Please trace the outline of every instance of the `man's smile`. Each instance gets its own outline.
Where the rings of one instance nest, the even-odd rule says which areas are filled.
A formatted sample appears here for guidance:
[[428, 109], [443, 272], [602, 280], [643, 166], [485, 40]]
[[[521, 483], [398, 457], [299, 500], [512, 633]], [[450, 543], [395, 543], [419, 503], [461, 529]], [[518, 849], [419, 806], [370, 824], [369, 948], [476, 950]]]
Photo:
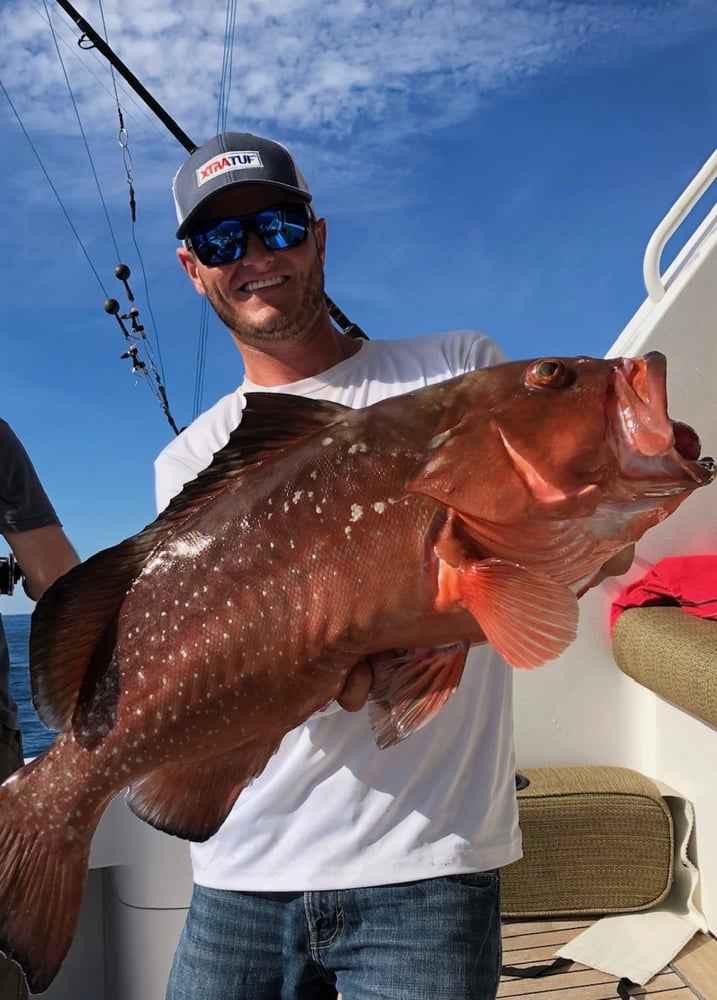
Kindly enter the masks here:
[[282, 275], [277, 277], [251, 281], [244, 283], [239, 290], [246, 293], [252, 292], [263, 288], [275, 286], [282, 284], [288, 280], [287, 276]]

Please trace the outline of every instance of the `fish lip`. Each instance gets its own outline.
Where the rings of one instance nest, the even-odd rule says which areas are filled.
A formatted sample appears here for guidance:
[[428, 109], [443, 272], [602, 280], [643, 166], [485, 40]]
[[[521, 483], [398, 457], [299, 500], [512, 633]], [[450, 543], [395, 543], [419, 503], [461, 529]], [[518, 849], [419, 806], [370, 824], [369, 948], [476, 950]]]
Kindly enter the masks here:
[[690, 425], [670, 420], [667, 410], [666, 357], [660, 352], [652, 351], [639, 358], [617, 358], [611, 377], [616, 406], [615, 442], [624, 472], [636, 476], [647, 474], [651, 479], [657, 472], [661, 478], [666, 476], [682, 481], [687, 478], [699, 485], [711, 482], [717, 474], [714, 461], [707, 457], [700, 459], [701, 444], [698, 435]]

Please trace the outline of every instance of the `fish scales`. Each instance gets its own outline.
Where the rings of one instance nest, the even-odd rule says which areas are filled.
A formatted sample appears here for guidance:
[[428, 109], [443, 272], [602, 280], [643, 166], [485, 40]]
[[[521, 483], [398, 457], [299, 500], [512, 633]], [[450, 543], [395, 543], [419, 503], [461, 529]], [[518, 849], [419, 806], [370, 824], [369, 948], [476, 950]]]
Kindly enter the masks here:
[[54, 584], [38, 603], [31, 628], [31, 673], [35, 703], [44, 721], [63, 729], [50, 749], [0, 786], [0, 947], [21, 962], [33, 991], [47, 988], [69, 947], [82, 894], [92, 833], [110, 798], [127, 785], [129, 807], [158, 828], [198, 841], [213, 834], [243, 789], [264, 767], [287, 732], [336, 699], [353, 664], [378, 653], [368, 715], [379, 746], [391, 745], [431, 719], [458, 687], [468, 645], [487, 640], [515, 666], [534, 667], [556, 656], [575, 638], [578, 597], [604, 562], [674, 511], [690, 492], [715, 478], [712, 460], [700, 459], [697, 434], [667, 416], [664, 357], [655, 353], [643, 359], [550, 358], [499, 365], [358, 410], [282, 394], [250, 394], [241, 424], [210, 466], [145, 530], [86, 561]]

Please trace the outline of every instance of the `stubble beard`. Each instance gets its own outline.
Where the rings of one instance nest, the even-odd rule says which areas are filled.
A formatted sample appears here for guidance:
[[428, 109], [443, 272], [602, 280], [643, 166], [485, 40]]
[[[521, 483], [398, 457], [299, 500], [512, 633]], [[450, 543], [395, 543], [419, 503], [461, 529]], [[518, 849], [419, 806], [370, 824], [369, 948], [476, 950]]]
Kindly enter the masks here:
[[276, 344], [287, 341], [294, 341], [303, 334], [309, 335], [320, 315], [324, 300], [324, 276], [322, 263], [317, 255], [307, 276], [302, 297], [296, 308], [289, 313], [274, 311], [262, 320], [249, 320], [244, 317], [240, 308], [221, 298], [211, 289], [204, 286], [206, 295], [217, 316], [239, 342], [255, 346]]

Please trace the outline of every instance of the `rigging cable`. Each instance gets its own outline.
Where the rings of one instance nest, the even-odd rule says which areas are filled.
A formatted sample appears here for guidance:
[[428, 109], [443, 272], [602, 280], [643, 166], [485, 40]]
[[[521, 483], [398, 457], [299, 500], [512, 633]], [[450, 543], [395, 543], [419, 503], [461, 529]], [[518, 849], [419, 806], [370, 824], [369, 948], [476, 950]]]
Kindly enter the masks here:
[[[118, 314], [120, 309], [108, 308], [108, 303], [116, 303], [111, 298], [66, 207], [35, 146], [9, 93], [0, 78], [0, 89], [3, 93], [54, 196], [106, 300], [105, 311]], [[132, 333], [124, 326], [123, 319], [128, 318], [132, 315], [132, 311], [124, 316], [117, 315], [117, 321], [130, 345], [128, 351], [121, 357], [133, 359], [133, 372], [147, 375], [149, 387], [157, 398], [163, 411], [175, 432], [180, 433], [169, 411], [165, 391], [160, 381], [155, 388], [150, 379], [146, 367], [137, 358], [137, 347], [134, 341], [140, 336], [145, 340], [143, 328], [137, 324], [136, 319], [132, 316]], [[119, 265], [115, 272], [119, 278], [117, 271], [124, 265]]]
[[47, 0], [43, 0], [44, 5], [57, 56], [61, 67], [80, 132], [105, 217], [118, 261], [120, 257], [119, 250], [109, 214], [99, 181], [94, 162], [89, 146], [72, 88], [61, 53], [47, 5]]
[[[144, 124], [151, 128], [159, 135], [164, 134], [160, 128], [159, 123], [155, 115], [151, 115], [145, 105], [140, 103], [133, 92], [125, 87], [123, 91], [125, 106], [129, 103], [132, 107], [132, 112], [125, 111], [125, 115], [131, 118], [135, 118], [134, 112], [142, 118]], [[79, 57], [76, 52], [77, 40], [74, 36], [72, 46], [59, 28], [64, 28], [64, 24], [60, 21], [55, 27], [55, 35], [70, 54], [79, 61]], [[98, 87], [111, 97], [112, 95], [104, 80], [95, 72], [89, 62], [83, 60], [82, 64], [85, 71], [90, 74]], [[32, 6], [36, 15], [43, 21], [47, 27], [52, 28], [46, 13], [45, 15], [33, 1]], [[102, 65], [99, 54], [89, 49], [82, 50], [92, 52], [95, 61], [98, 65]]]
[[[231, 86], [234, 40], [236, 21], [236, 0], [227, 0], [224, 35], [223, 57], [219, 88], [216, 133], [226, 131]], [[202, 411], [203, 393], [210, 312], [207, 298], [203, 297], [201, 302], [197, 349], [193, 417], [196, 418]]]
[[[83, 33], [83, 38], [90, 40], [97, 49], [119, 73], [183, 147], [191, 155], [198, 147], [164, 108], [147, 90], [137, 78], [112, 50], [106, 42], [72, 5], [69, 0], [55, 0], [58, 4], [80, 29]], [[345, 335], [358, 339], [369, 339], [363, 330], [355, 323], [351, 322], [345, 314], [324, 291], [324, 296], [331, 318]], [[225, 46], [228, 33], [226, 29], [225, 34]], [[227, 24], [231, 23], [228, 17]]]
[[103, 293], [107, 297], [108, 293], [70, 216], [57, 189], [54, 184], [15, 106], [6, 88], [0, 78], [0, 87], [39, 165], [80, 247]]
[[[132, 160], [129, 148], [129, 136], [124, 123], [124, 117], [120, 102], [114, 68], [110, 62], [110, 73], [112, 81], [119, 122], [118, 142], [122, 151], [123, 162], [129, 191], [132, 241], [139, 260], [147, 305], [156, 341], [159, 372], [163, 382], [165, 380], [158, 328], [154, 315], [150, 298], [148, 280], [143, 258], [136, 234], [136, 205], [132, 174]], [[102, 1], [98, 0], [105, 39], [107, 39], [107, 30]], [[151, 344], [146, 340], [146, 349], [154, 368], [155, 364]]]
[[[120, 262], [115, 269], [116, 276], [120, 277], [120, 271], [126, 271], [125, 284], [132, 306], [127, 314], [120, 316], [118, 303], [110, 298], [93, 265], [66, 210], [53, 185], [52, 186], [75, 235], [80, 243], [105, 295], [105, 311], [115, 315], [123, 333], [129, 344], [128, 350], [120, 357], [132, 359], [132, 374], [146, 376], [147, 382], [175, 433], [179, 433], [170, 411], [165, 389], [153, 357], [151, 345], [146, 336], [144, 328], [138, 321], [138, 311], [133, 305], [134, 299], [126, 282], [130, 270]], [[47, 23], [50, 29], [58, 58], [65, 80], [95, 182], [118, 262], [120, 258], [118, 245], [74, 94], [59, 46], [54, 24], [47, 6], [47, 0], [43, 0]], [[140, 359], [138, 343], [140, 339], [149, 358], [150, 368]], [[49, 176], [32, 143], [30, 143], [48, 180]], [[128, 318], [132, 319], [131, 332], [121, 320]], [[115, 96], [119, 107], [119, 98], [115, 87]], [[141, 261], [141, 255], [135, 239], [135, 245]], [[81, 38], [78, 44], [82, 47]]]
[[217, 133], [225, 131], [227, 126], [229, 101], [231, 87], [234, 41], [236, 22], [236, 0], [227, 0], [227, 10], [225, 22], [225, 31], [223, 61], [218, 102]]

